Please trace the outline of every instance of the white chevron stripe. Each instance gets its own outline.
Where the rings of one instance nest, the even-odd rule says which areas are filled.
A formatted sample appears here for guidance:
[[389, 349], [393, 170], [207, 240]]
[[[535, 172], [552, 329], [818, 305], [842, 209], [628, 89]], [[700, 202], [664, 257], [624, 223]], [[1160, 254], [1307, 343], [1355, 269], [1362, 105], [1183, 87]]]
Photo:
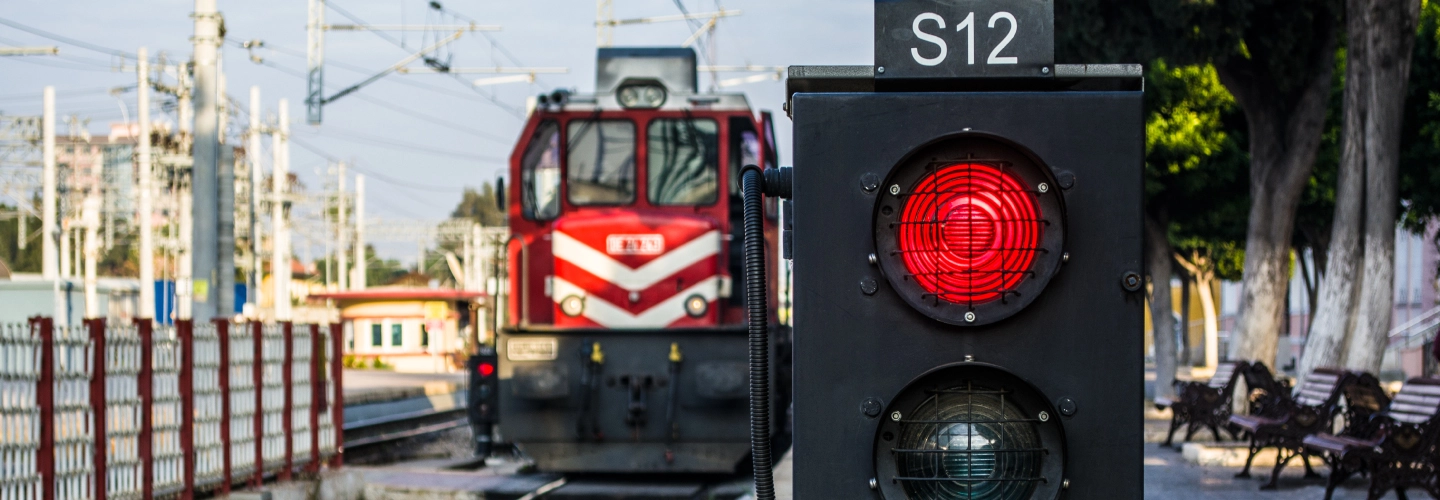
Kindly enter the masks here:
[[[637, 268], [632, 268], [589, 246], [559, 231], [553, 233], [552, 250], [555, 258], [564, 260], [592, 274], [628, 291], [642, 291], [703, 259], [717, 255], [721, 241], [719, 230], [712, 230]], [[560, 296], [558, 292], [554, 296]]]
[[716, 301], [718, 294], [718, 277], [713, 277], [703, 280], [639, 314], [633, 314], [622, 308], [594, 296], [588, 296], [585, 290], [556, 276], [553, 300], [557, 304], [566, 297], [574, 295], [584, 298], [583, 316], [606, 328], [663, 328], [685, 316], [684, 302], [688, 297], [699, 294], [709, 302]]

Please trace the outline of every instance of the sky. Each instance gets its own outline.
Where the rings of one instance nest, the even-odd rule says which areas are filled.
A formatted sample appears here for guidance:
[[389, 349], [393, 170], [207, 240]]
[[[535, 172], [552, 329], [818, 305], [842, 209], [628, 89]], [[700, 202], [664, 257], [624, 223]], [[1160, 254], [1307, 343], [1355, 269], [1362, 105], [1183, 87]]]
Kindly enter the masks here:
[[[463, 188], [489, 182], [502, 173], [522, 125], [525, 98], [559, 88], [593, 91], [596, 41], [594, 0], [442, 0], [443, 9], [502, 29], [487, 36], [474, 32], [447, 46], [454, 67], [512, 66], [511, 57], [527, 67], [568, 67], [568, 74], [542, 74], [534, 84], [516, 83], [481, 87], [480, 93], [459, 79], [482, 78], [486, 75], [392, 74], [326, 106], [321, 126], [305, 124], [304, 94], [307, 0], [218, 0], [227, 33], [222, 58], [227, 93], [248, 108], [249, 88], [259, 86], [266, 116], [272, 116], [280, 98], [288, 99], [292, 125], [291, 168], [312, 193], [335, 183], [326, 158], [344, 159], [367, 177], [367, 217], [396, 222], [443, 220], [458, 203]], [[868, 0], [614, 0], [615, 18], [624, 19], [679, 14], [678, 2], [691, 12], [738, 9], [742, 14], [718, 22], [715, 59], [701, 64], [775, 66], [872, 63], [872, 2]], [[128, 88], [114, 95], [107, 89], [135, 86], [134, 70], [115, 70], [135, 63], [107, 53], [49, 39], [0, 23], [0, 46], [57, 45], [60, 56], [0, 57], [0, 115], [39, 115], [41, 88], [56, 87], [58, 116], [89, 117], [91, 133], [104, 134], [110, 124], [136, 115], [136, 92]], [[176, 61], [190, 58], [193, 2], [152, 0], [12, 2], [0, 14], [0, 19], [104, 48], [131, 53], [143, 46]], [[418, 32], [388, 34], [407, 48], [368, 32], [328, 32], [326, 39], [326, 94], [359, 82], [433, 41]], [[371, 24], [455, 23], [456, 17], [440, 18], [425, 0], [329, 0], [326, 23], [352, 23], [341, 11]], [[678, 46], [694, 31], [683, 21], [616, 27], [615, 46]], [[789, 121], [783, 118], [784, 82], [762, 81], [722, 89], [746, 94], [754, 107], [775, 112], [782, 162], [789, 161]], [[415, 243], [373, 241], [382, 257], [414, 262]], [[159, 109], [161, 96], [153, 96], [156, 122], [175, 121]], [[297, 245], [324, 244], [317, 235], [297, 235]], [[247, 51], [239, 43], [262, 39], [265, 48]], [[710, 77], [702, 74], [701, 86], [709, 86]], [[720, 74], [720, 80], [748, 75]], [[245, 124], [231, 126], [232, 137]]]

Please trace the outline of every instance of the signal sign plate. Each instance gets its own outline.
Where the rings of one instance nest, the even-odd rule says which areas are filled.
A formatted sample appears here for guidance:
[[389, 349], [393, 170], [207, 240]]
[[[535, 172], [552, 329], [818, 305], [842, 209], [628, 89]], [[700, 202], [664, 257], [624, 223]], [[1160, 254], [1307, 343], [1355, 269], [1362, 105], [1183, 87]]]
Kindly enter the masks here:
[[552, 361], [558, 358], [558, 343], [556, 338], [540, 338], [538, 339], [510, 339], [506, 345], [507, 357], [508, 361]]
[[1047, 77], [1053, 74], [1054, 52], [1053, 0], [875, 0], [875, 53], [876, 78], [1032, 77]]

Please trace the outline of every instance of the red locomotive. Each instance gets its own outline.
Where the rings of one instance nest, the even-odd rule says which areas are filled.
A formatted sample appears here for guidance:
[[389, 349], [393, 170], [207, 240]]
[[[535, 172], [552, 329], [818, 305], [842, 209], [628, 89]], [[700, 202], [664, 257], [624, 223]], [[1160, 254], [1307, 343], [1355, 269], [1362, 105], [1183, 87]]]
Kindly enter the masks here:
[[[541, 470], [568, 472], [733, 472], [749, 453], [744, 285], [740, 262], [740, 168], [745, 164], [770, 165], [776, 158], [770, 114], [755, 116], [743, 93], [699, 93], [695, 52], [686, 48], [605, 48], [599, 50], [596, 91], [588, 95], [559, 92], [538, 98], [511, 157], [507, 209], [511, 233], [507, 246], [508, 285], [502, 326], [497, 336], [499, 435], [533, 459]], [[778, 251], [777, 210], [772, 206], [765, 226], [769, 247]], [[789, 331], [777, 327], [772, 336], [783, 353]], [[788, 391], [775, 391], [775, 409], [788, 406]], [[777, 369], [776, 382], [788, 383], [788, 375]], [[773, 312], [778, 304], [773, 295], [766, 298]], [[773, 275], [768, 290], [777, 290]]]

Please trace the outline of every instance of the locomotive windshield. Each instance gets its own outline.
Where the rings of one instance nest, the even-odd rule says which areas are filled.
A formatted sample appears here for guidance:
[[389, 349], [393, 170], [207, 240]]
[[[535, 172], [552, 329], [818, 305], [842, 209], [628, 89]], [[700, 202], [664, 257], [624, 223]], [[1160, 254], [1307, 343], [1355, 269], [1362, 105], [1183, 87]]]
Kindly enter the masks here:
[[526, 150], [522, 160], [521, 180], [522, 206], [526, 218], [534, 220], [547, 220], [555, 218], [559, 213], [560, 151], [558, 123], [546, 120], [539, 125]]
[[568, 198], [574, 205], [620, 205], [632, 203], [635, 199], [636, 135], [634, 123], [627, 120], [571, 120], [568, 125]]
[[647, 134], [647, 188], [649, 202], [655, 205], [707, 205], [715, 203], [718, 196], [718, 123], [711, 119], [656, 119], [649, 123]]

